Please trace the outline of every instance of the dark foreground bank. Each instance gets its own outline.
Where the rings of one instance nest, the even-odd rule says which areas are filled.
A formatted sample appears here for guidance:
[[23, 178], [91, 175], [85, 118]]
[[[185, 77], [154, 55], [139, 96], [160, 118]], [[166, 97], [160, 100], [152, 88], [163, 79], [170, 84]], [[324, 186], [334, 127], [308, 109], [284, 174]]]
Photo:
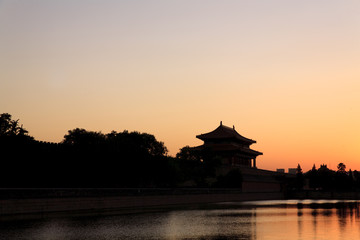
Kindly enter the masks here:
[[151, 211], [156, 211], [181, 207], [187, 207], [195, 205], [223, 202], [230, 202], [260, 200], [275, 200], [284, 198], [283, 194], [279, 192], [268, 193], [243, 193], [239, 190], [219, 189], [215, 190], [211, 189], [23, 189], [2, 189], [0, 193], [1, 198], [0, 203], [0, 220], [14, 220], [44, 218], [50, 217], [107, 215]]
[[337, 199], [360, 200], [360, 195], [358, 192], [330, 192], [308, 191], [274, 192], [243, 192], [239, 189], [178, 188], [173, 189], [165, 188], [137, 188], [115, 189], [107, 189], [0, 189], [0, 221], [61, 217], [111, 215], [153, 211], [159, 211], [177, 208], [186, 208], [214, 203], [265, 200], [300, 199]]

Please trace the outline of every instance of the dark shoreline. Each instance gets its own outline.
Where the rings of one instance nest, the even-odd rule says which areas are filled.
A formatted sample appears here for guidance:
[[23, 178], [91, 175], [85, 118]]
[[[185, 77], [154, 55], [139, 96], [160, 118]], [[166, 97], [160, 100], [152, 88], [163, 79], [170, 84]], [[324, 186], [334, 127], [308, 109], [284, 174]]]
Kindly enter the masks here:
[[283, 193], [279, 192], [244, 193], [237, 189], [25, 189], [0, 189], [0, 221], [13, 220], [33, 219], [53, 217], [72, 216], [90, 216], [134, 213], [152, 211], [159, 211], [167, 209], [189, 207], [197, 205], [225, 202], [232, 202], [262, 200], [272, 200], [283, 199]]
[[92, 189], [0, 189], [0, 221], [53, 218], [62, 217], [93, 216], [102, 216], [123, 214], [149, 212], [150, 211], [165, 211], [170, 209], [191, 208], [217, 203], [226, 202], [256, 201], [263, 200], [308, 199], [323, 199], [356, 200], [360, 199], [360, 194], [357, 192], [326, 192], [310, 191], [276, 192], [243, 192], [239, 189], [217, 189], [197, 188], [169, 189]]

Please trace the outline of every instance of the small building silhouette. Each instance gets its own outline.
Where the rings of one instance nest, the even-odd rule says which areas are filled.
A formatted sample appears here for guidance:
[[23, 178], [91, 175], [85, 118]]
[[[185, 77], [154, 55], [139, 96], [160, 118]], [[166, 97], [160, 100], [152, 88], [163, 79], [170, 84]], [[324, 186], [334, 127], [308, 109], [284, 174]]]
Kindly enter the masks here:
[[256, 168], [256, 157], [263, 153], [250, 149], [250, 145], [256, 143], [256, 141], [242, 136], [236, 131], [234, 126], [232, 128], [225, 126], [220, 121], [220, 126], [214, 130], [208, 133], [197, 135], [196, 137], [204, 141], [203, 145], [196, 147], [196, 149], [207, 149], [211, 151], [216, 155], [221, 157], [223, 165], [234, 166], [249, 167]]

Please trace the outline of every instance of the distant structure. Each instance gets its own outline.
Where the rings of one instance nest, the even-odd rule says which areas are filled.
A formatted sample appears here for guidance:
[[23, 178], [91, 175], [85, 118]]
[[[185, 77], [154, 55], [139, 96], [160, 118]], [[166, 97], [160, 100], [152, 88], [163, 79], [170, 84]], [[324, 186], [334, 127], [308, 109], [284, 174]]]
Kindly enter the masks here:
[[281, 168], [279, 169], [277, 169], [276, 172], [281, 173], [285, 173], [285, 169]]
[[225, 126], [220, 121], [220, 126], [214, 130], [208, 133], [198, 135], [195, 137], [204, 141], [203, 145], [196, 147], [196, 149], [207, 149], [211, 150], [214, 154], [222, 158], [222, 164], [225, 165], [239, 167], [243, 167], [256, 168], [256, 157], [263, 153], [250, 149], [250, 145], [256, 143], [256, 141], [242, 136], [236, 131], [234, 126], [232, 128]]
[[294, 176], [297, 172], [297, 168], [288, 168], [288, 173], [290, 174], [294, 174]]
[[329, 170], [329, 167], [328, 169], [327, 164], [321, 164], [319, 170]]
[[245, 137], [241, 135], [236, 131], [234, 125], [232, 128], [225, 126], [220, 121], [220, 126], [210, 132], [195, 136], [200, 140], [204, 141], [203, 145], [192, 148], [195, 150], [201, 150], [208, 149], [213, 155], [221, 158], [222, 164], [216, 171], [216, 175], [225, 175], [234, 169], [239, 169], [242, 176], [242, 184], [241, 190], [244, 192], [281, 192], [284, 188], [284, 184], [283, 180], [287, 174], [282, 172], [278, 172], [256, 168], [256, 159], [259, 155], [263, 155], [263, 153], [254, 150], [249, 147], [257, 141]]

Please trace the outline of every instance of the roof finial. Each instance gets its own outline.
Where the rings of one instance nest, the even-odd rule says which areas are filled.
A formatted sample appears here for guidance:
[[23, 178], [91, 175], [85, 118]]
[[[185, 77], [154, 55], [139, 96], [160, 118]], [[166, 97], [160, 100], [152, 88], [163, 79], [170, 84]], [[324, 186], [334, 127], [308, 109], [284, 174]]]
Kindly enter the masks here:
[[235, 130], [235, 126], [233, 124], [233, 130]]
[[222, 121], [220, 121], [220, 126], [222, 126]]

